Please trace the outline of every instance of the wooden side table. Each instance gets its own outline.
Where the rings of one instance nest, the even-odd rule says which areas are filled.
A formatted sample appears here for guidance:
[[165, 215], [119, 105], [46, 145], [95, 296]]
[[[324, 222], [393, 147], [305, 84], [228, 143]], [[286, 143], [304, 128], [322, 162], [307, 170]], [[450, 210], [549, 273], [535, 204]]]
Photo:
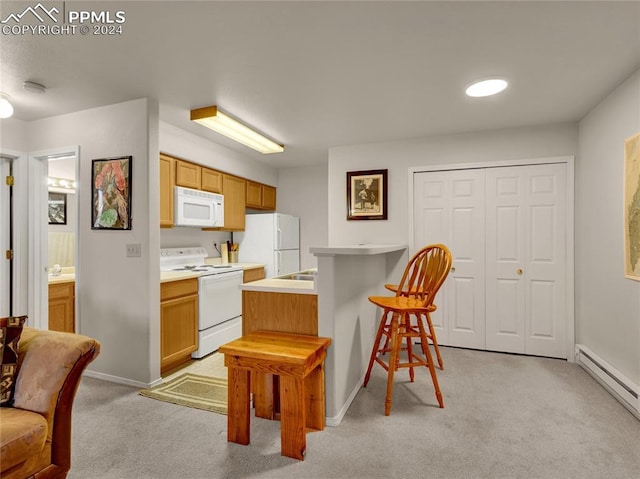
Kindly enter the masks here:
[[251, 372], [260, 377], [267, 375], [279, 375], [279, 390], [281, 433], [281, 455], [303, 460], [306, 450], [306, 429], [324, 430], [325, 421], [324, 361], [327, 349], [331, 342], [331, 338], [262, 331], [255, 331], [218, 348], [225, 356], [225, 364], [228, 369], [228, 441], [246, 445], [250, 443], [250, 406]]

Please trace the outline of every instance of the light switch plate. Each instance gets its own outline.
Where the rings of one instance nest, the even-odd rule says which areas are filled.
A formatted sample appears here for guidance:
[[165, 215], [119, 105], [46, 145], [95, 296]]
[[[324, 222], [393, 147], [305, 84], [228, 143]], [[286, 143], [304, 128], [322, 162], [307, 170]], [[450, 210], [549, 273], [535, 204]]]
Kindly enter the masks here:
[[126, 256], [129, 257], [141, 257], [141, 245], [140, 243], [137, 243], [133, 244], [127, 244], [126, 247]]

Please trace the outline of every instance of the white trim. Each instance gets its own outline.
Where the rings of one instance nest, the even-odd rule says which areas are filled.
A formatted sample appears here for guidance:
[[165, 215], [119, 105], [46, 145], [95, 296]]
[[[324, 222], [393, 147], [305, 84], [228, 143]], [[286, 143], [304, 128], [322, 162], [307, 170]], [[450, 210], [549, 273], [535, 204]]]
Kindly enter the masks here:
[[[16, 214], [17, 207], [28, 204], [27, 170], [27, 153], [0, 148], [0, 156], [13, 160], [13, 174], [15, 182], [13, 193], [14, 212], [13, 245], [14, 258], [13, 263], [13, 315], [20, 315], [28, 314], [28, 265], [28, 255], [25, 247], [26, 243], [25, 234], [27, 228], [28, 214]], [[28, 325], [32, 325], [30, 319]]]
[[152, 383], [146, 383], [125, 378], [111, 375], [90, 370], [85, 370], [82, 375], [88, 377], [95, 379], [102, 380], [108, 382], [130, 386], [138, 388], [148, 388], [153, 387], [162, 383], [162, 379], [161, 378], [151, 382]]
[[581, 344], [576, 344], [576, 362], [586, 371], [600, 384], [633, 414], [640, 419], [640, 385], [634, 384], [632, 380], [628, 378], [620, 372], [614, 367], [586, 346]]
[[358, 393], [363, 386], [366, 373], [365, 372], [348, 397], [346, 401], [336, 416], [330, 417], [326, 417], [325, 420], [326, 425], [330, 427], [337, 427], [341, 422], [348, 409]]
[[414, 194], [413, 181], [415, 173], [427, 172], [472, 169], [477, 169], [563, 163], [567, 165], [566, 185], [567, 203], [567, 228], [566, 283], [567, 292], [566, 305], [567, 328], [566, 333], [566, 353], [568, 362], [574, 362], [575, 358], [572, 353], [575, 349], [575, 311], [574, 306], [575, 288], [574, 265], [575, 261], [574, 228], [574, 193], [575, 183], [574, 178], [575, 160], [574, 156], [540, 158], [481, 162], [450, 164], [410, 167], [408, 171], [408, 214], [410, 255], [415, 252], [414, 235]]

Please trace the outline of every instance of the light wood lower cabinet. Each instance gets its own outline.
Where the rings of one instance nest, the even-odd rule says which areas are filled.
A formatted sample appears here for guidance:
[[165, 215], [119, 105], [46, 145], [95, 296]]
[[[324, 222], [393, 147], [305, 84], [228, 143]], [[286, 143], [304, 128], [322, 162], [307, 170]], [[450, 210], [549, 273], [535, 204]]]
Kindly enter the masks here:
[[243, 303], [243, 335], [258, 330], [271, 331], [318, 336], [318, 304], [317, 295], [254, 291], [242, 291]]
[[64, 283], [53, 283], [49, 284], [48, 291], [49, 296], [48, 319], [48, 330], [75, 333], [75, 282], [66, 282]]
[[244, 270], [243, 275], [243, 282], [246, 283], [264, 279], [266, 276], [264, 267], [260, 267], [258, 268], [253, 268]]
[[190, 360], [191, 353], [198, 349], [198, 287], [197, 278], [161, 283], [161, 323], [160, 327], [161, 343], [161, 374]]

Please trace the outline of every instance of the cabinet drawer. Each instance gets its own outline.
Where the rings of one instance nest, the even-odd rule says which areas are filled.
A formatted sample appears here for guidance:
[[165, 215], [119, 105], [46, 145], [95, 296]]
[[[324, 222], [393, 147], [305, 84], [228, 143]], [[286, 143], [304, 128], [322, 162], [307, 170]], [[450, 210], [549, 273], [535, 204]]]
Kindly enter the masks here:
[[265, 268], [254, 268], [243, 271], [243, 282], [247, 283], [250, 282], [260, 280], [265, 278]]
[[190, 295], [197, 294], [198, 290], [198, 285], [197, 278], [191, 278], [191, 279], [172, 281], [161, 283], [161, 301], [165, 301], [171, 299]]
[[70, 297], [73, 298], [74, 296], [75, 282], [69, 282], [67, 283], [49, 284], [49, 299], [66, 299]]

